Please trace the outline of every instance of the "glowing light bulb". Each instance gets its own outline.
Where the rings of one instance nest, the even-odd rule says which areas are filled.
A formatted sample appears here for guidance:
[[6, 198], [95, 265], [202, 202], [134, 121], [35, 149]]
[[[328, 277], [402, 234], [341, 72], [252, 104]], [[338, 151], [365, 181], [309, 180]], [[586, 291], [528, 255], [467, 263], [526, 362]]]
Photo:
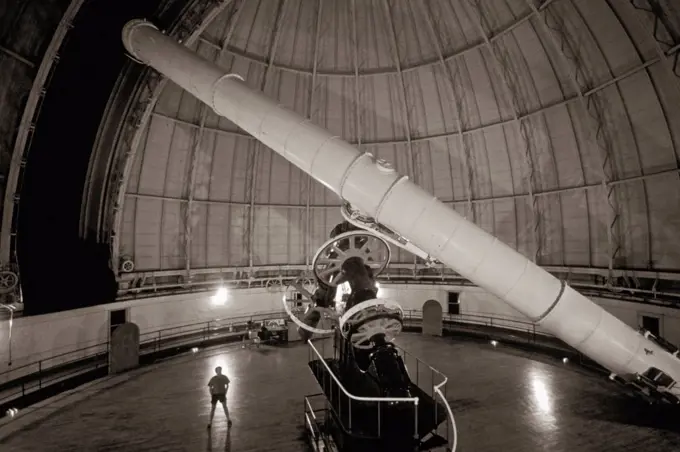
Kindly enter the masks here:
[[490, 344], [495, 347], [496, 345], [497, 347], [498, 342], [496, 340], [492, 340], [491, 339]]
[[224, 287], [219, 287], [215, 295], [211, 298], [211, 300], [214, 305], [225, 305], [228, 297], [228, 292], [226, 288]]

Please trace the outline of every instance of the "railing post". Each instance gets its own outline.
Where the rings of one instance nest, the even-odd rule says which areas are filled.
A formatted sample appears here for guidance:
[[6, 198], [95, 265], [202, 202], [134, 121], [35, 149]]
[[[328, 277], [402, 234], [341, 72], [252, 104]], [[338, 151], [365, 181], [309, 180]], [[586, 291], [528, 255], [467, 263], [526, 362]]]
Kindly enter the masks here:
[[377, 429], [378, 433], [378, 437], [381, 437], [381, 408], [382, 404], [379, 400], [377, 403], [378, 407], [378, 414], [377, 418], [378, 422]]
[[434, 382], [435, 377], [434, 372], [434, 368], [430, 367], [431, 371], [431, 383], [433, 388], [432, 391], [431, 396], [434, 397], [434, 390], [435, 380]]
[[419, 386], [419, 361], [420, 360], [416, 359], [416, 385]]
[[350, 434], [352, 431], [352, 410], [351, 408], [352, 404], [352, 400], [348, 398], [348, 405], [349, 403], [348, 412], [349, 422], [349, 426]]
[[[448, 383], [444, 385], [443, 396], [444, 402], [448, 403], [447, 390]], [[446, 435], [447, 443], [450, 438], [449, 421], [447, 421], [446, 424]], [[454, 422], [453, 417], [450, 422]]]
[[418, 427], [418, 402], [417, 400], [414, 404], [415, 413], [414, 420], [414, 438], [417, 443], [417, 441], [419, 436]]
[[161, 332], [159, 329], [157, 336], [157, 350], [155, 351], [160, 351], [161, 345]]
[[438, 406], [436, 395], [437, 395], [434, 389], [434, 385], [433, 388], [432, 393], [432, 397], [435, 403], [434, 406], [434, 420], [435, 424], [438, 418], [437, 416]]
[[38, 371], [39, 389], [43, 388], [42, 387], [42, 360], [41, 360], [39, 361], [38, 362]]

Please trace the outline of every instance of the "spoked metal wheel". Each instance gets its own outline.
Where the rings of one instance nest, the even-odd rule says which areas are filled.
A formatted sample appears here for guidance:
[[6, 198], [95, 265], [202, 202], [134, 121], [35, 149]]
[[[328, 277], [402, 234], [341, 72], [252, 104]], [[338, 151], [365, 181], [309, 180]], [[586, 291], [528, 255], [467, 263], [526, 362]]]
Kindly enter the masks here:
[[268, 292], [273, 293], [278, 292], [284, 289], [283, 284], [283, 282], [281, 278], [275, 278], [267, 280], [265, 285]]
[[9, 270], [5, 270], [0, 272], [0, 293], [4, 294], [11, 293], [17, 286], [19, 282], [19, 278], [17, 274]]
[[[314, 334], [321, 335], [329, 334], [333, 332], [333, 328], [339, 324], [339, 316], [336, 311], [330, 308], [323, 308], [314, 306], [310, 306], [304, 313], [293, 312], [288, 302], [285, 293], [282, 300], [284, 308], [290, 319], [292, 321], [300, 328]], [[319, 320], [315, 327], [306, 323], [311, 316], [315, 315], [319, 315]]]
[[350, 341], [355, 348], [365, 350], [372, 349], [371, 339], [378, 334], [385, 334], [385, 341], [390, 341], [400, 334], [403, 328], [403, 311], [400, 305], [394, 301], [382, 299], [373, 299], [357, 304], [346, 312], [340, 319], [340, 326], [343, 336]]
[[313, 261], [313, 271], [319, 282], [331, 287], [337, 286], [337, 278], [342, 269], [343, 262], [352, 257], [358, 257], [373, 270], [373, 274], [376, 278], [386, 267], [389, 263], [391, 258], [391, 250], [387, 242], [378, 236], [361, 231], [351, 231], [339, 235], [325, 243], [317, 252]]

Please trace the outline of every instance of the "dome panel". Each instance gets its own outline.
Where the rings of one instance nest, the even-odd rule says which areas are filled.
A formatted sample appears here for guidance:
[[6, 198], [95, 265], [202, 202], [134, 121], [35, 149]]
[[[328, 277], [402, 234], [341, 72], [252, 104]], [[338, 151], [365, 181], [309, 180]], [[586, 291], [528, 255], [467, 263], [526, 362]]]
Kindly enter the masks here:
[[680, 215], [678, 215], [678, 201], [671, 187], [678, 187], [678, 178], [677, 173], [666, 177], [652, 178], [646, 183], [649, 206], [649, 221], [652, 232], [651, 239], [652, 262], [655, 268], [674, 269], [680, 252], [680, 242], [677, 238], [680, 227]]
[[383, 11], [388, 25], [388, 38], [391, 34], [396, 44], [396, 53], [392, 48], [392, 54], [397, 57], [401, 68], [406, 68], [421, 65], [425, 62], [434, 62], [438, 57], [437, 52], [432, 40], [434, 36], [430, 30], [432, 18], [428, 16], [429, 10], [424, 5], [405, 0], [390, 1], [382, 0]]
[[286, 23], [292, 26], [283, 26], [278, 28], [278, 42], [276, 54], [273, 61], [276, 66], [281, 65], [300, 69], [306, 71], [313, 67], [316, 48], [317, 21], [320, 4], [317, 0], [298, 0], [294, 1], [287, 1], [284, 6]]
[[537, 233], [537, 242], [538, 248], [537, 253], [541, 261], [545, 262], [549, 262], [555, 265], [564, 265], [563, 223], [564, 220], [562, 206], [559, 194], [543, 194], [535, 198], [535, 213], [538, 217], [534, 227]]
[[584, 184], [584, 174], [582, 160], [582, 149], [579, 148], [573, 128], [572, 118], [569, 109], [565, 106], [560, 106], [546, 111], [543, 117], [547, 135], [546, 139], [551, 143], [556, 174], [556, 186], [562, 189], [577, 187]]
[[[464, 180], [465, 167], [464, 162], [458, 139], [450, 138], [427, 141], [427, 145], [428, 151], [420, 151], [429, 153], [429, 158], [430, 168], [424, 167], [422, 173], [431, 175], [431, 185], [433, 194], [443, 201], [447, 202], [466, 199], [466, 194]], [[425, 143], [418, 143], [419, 146], [424, 146]], [[428, 179], [424, 175], [423, 179]]]
[[[660, 58], [652, 39], [629, 5], [614, 5], [618, 18], [605, 2], [554, 2], [535, 14], [525, 0], [490, 2], [430, 0], [420, 5], [405, 1], [262, 0], [234, 2], [203, 34], [197, 51], [244, 78], [247, 84], [360, 148], [393, 164], [396, 169], [511, 246], [543, 265], [599, 267], [604, 272], [610, 264], [641, 269], [649, 264], [680, 265], [680, 253], [660, 245], [677, 221], [674, 204], [680, 199], [678, 171], [680, 128], [680, 85], [667, 66], [649, 59]], [[141, 268], [188, 268], [179, 258], [190, 238], [189, 268], [230, 266], [305, 264], [341, 218], [339, 197], [239, 129], [169, 83], [162, 93], [142, 144], [131, 168], [122, 229], [121, 248], [146, 258]], [[136, 216], [142, 202], [152, 202], [156, 217]], [[162, 236], [156, 244], [136, 240], [153, 230]], [[395, 249], [395, 262], [413, 263], [413, 256]], [[602, 180], [613, 182], [606, 190]]]
[[[480, 165], [479, 158], [487, 164], [481, 163], [481, 167], [487, 166], [490, 179], [489, 181], [490, 192], [486, 190], [485, 195], [495, 197], [511, 195], [514, 193], [514, 175], [512, 171], [506, 140], [503, 128], [499, 127], [495, 127], [484, 130], [483, 135], [483, 145], [485, 150], [484, 155], [479, 155], [472, 166], [479, 167]], [[484, 195], [480, 193], [477, 195]]]
[[354, 17], [356, 21], [356, 30], [352, 33], [356, 33], [357, 49], [357, 65], [361, 73], [382, 72], [392, 72], [396, 70], [393, 47], [390, 41], [391, 32], [388, 28], [385, 12], [380, 0], [372, 0], [364, 1], [354, 0], [351, 5], [355, 5]]
[[511, 247], [516, 248], [518, 235], [517, 226], [517, 220], [515, 212], [515, 203], [514, 198], [507, 198], [503, 199], [497, 199], [490, 203], [492, 205], [494, 218], [495, 230], [495, 234], [499, 240]]
[[264, 0], [252, 0], [241, 3], [237, 25], [234, 28], [229, 41], [229, 46], [247, 55], [251, 55], [259, 59], [263, 59], [267, 60], [272, 48], [272, 43], [275, 37], [275, 31], [277, 28], [279, 18], [282, 12], [281, 7], [281, 2]]
[[563, 213], [562, 218], [562, 250], [564, 265], [577, 267], [581, 266], [586, 267], [593, 265], [591, 257], [592, 243], [590, 222], [589, 199], [594, 194], [587, 190], [580, 190], [576, 191], [568, 191], [560, 193], [559, 197]]

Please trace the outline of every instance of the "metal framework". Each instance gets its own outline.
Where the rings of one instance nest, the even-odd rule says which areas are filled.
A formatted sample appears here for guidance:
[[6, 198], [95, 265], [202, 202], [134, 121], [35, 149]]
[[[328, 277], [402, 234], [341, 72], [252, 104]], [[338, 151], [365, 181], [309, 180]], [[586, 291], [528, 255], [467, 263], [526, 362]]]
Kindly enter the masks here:
[[[318, 112], [316, 97], [318, 81], [317, 74], [319, 59], [319, 44], [322, 34], [326, 27], [322, 27], [323, 0], [319, 0], [317, 10], [314, 27], [314, 34], [315, 38], [312, 64], [313, 66], [308, 97], [307, 113], [306, 117], [310, 119], [314, 118]], [[310, 208], [312, 196], [313, 179], [308, 173], [303, 176], [304, 181], [305, 199], [305, 238], [304, 247], [306, 271], [309, 271], [311, 263], [310, 258], [312, 252], [311, 235], [311, 210]]]
[[602, 99], [592, 95], [585, 98], [583, 86], [591, 88], [594, 84], [588, 75], [583, 63], [583, 59], [576, 44], [569, 38], [562, 16], [547, 8], [543, 8], [544, 16], [529, 2], [537, 17], [545, 27], [548, 34], [552, 38], [564, 61], [571, 69], [569, 76], [583, 110], [589, 114], [589, 121], [585, 122], [589, 130], [589, 137], [596, 145], [600, 151], [602, 158], [602, 189], [608, 208], [608, 225], [607, 234], [609, 251], [608, 260], [608, 266], [610, 271], [608, 284], [613, 285], [613, 268], [621, 266], [617, 261], [621, 248], [620, 225], [619, 226], [620, 212], [613, 182], [618, 179], [613, 158], [614, 152], [610, 133], [605, 124], [605, 112]]
[[[254, 266], [255, 213], [259, 163], [261, 152], [261, 146], [258, 142], [253, 142], [254, 146], [253, 152], [248, 152], [247, 161], [246, 197], [249, 201], [248, 216], [243, 236], [248, 254], [248, 262], [251, 270]], [[274, 65], [274, 61], [278, 47], [280, 26], [285, 14], [285, 8], [287, 0], [280, 0], [278, 4], [276, 16], [270, 39], [269, 53], [260, 88], [261, 91], [266, 91], [269, 85], [270, 77], [273, 72]]]
[[[279, 265], [248, 267], [226, 267], [218, 269], [196, 269], [192, 270], [194, 276], [190, 282], [185, 282], [182, 274], [170, 271], [127, 274], [124, 281], [119, 282], [119, 299], [129, 298], [157, 296], [164, 293], [175, 293], [179, 290], [194, 292], [210, 291], [225, 285], [232, 288], [265, 288], [270, 291], [280, 291], [293, 284], [297, 280], [306, 279], [310, 276], [306, 265]], [[653, 279], [655, 283], [650, 289], [623, 286], [613, 287], [607, 284], [608, 269], [546, 266], [546, 270], [567, 280], [570, 285], [589, 295], [615, 297], [628, 301], [650, 303], [680, 308], [680, 294], [656, 289], [656, 281], [671, 280], [680, 281], [680, 273], [639, 272], [614, 270], [614, 277], [625, 277]], [[390, 265], [380, 277], [381, 281], [392, 284], [412, 284], [473, 286], [475, 285], [451, 270], [440, 265], [430, 266], [423, 264], [397, 263]]]
[[527, 171], [525, 177], [531, 214], [533, 248], [532, 253], [532, 258], [535, 263], [540, 263], [543, 242], [541, 222], [541, 215], [539, 211], [538, 198], [533, 194], [536, 190], [536, 173], [534, 165], [533, 156], [536, 152], [533, 148], [534, 137], [532, 127], [529, 121], [520, 119], [526, 114], [528, 109], [525, 101], [521, 95], [518, 76], [512, 68], [511, 58], [506, 48], [500, 44], [494, 45], [498, 40], [492, 43], [490, 39], [491, 27], [485, 14], [480, 0], [468, 0], [469, 4], [475, 9], [477, 16], [476, 25], [484, 40], [494, 63], [500, 74], [506, 98], [511, 108], [513, 123], [523, 143], [523, 150]]
[[[582, 92], [582, 96], [586, 99], [617, 83], [629, 78], [662, 61], [658, 56], [640, 64], [621, 74]], [[551, 110], [579, 102], [578, 94], [557, 102], [532, 110], [518, 116], [518, 120], [525, 120], [545, 113]], [[472, 127], [462, 130], [463, 136], [482, 132], [513, 123], [514, 119], [502, 120], [476, 127]], [[446, 132], [437, 134], [412, 137], [412, 143], [423, 142], [448, 138], [455, 138], [457, 132]], [[361, 145], [367, 147], [406, 143], [406, 139], [392, 139], [388, 140], [362, 140]], [[242, 137], [248, 139], [253, 139], [250, 135], [240, 132], [231, 131], [215, 128], [206, 127], [207, 130], [220, 134]], [[193, 127], [198, 127], [198, 124], [154, 112], [152, 115]], [[358, 145], [357, 141], [349, 144]], [[500, 34], [496, 34], [493, 38], [497, 38]], [[317, 76], [322, 75], [317, 72]]]
[[[616, 268], [615, 259], [620, 250], [617, 233], [618, 220], [613, 190], [616, 185], [632, 183], [679, 172], [677, 168], [628, 178], [603, 177], [603, 183], [541, 191], [535, 187], [532, 153], [533, 132], [528, 120], [542, 115], [551, 109], [579, 102], [592, 117], [588, 120], [593, 130], [592, 137], [605, 156], [602, 171], [605, 176], [612, 163], [610, 155], [611, 141], [603, 128], [604, 110], [595, 99], [601, 91], [663, 60], [664, 53], [596, 86], [585, 77], [578, 49], [572, 49], [573, 43], [566, 35], [564, 25], [548, 7], [554, 1], [550, 0], [537, 7], [530, 0], [526, 0], [532, 11], [491, 36], [484, 14], [480, 13], [479, 26], [485, 41], [453, 54], [445, 55], [435, 28], [437, 17], [432, 11], [429, 2], [425, 2], [425, 17], [437, 55], [436, 60], [423, 64], [405, 67], [400, 62], [396, 30], [387, 3], [383, 2], [390, 31], [396, 69], [389, 71], [363, 71], [362, 48], [357, 37], [356, 0], [349, 3], [352, 20], [351, 41], [353, 68], [348, 74], [319, 70], [321, 34], [328, 28], [322, 25], [323, 0], [319, 0], [315, 25], [314, 59], [311, 72], [274, 63], [277, 44], [277, 35], [285, 0], [281, 0], [268, 56], [261, 60], [227, 48], [227, 41], [217, 44], [204, 37], [198, 38], [207, 44], [266, 67], [262, 88], [266, 87], [268, 77], [273, 70], [289, 71], [310, 76], [311, 81], [306, 117], [315, 116], [319, 76], [353, 77], [356, 114], [356, 143], [363, 147], [396, 144], [404, 145], [409, 152], [409, 174], [415, 174], [413, 149], [414, 143], [453, 137], [459, 141], [465, 167], [466, 200], [448, 203], [453, 205], [465, 203], [469, 215], [474, 216], [474, 204], [500, 200], [529, 198], [529, 203], [533, 208], [534, 260], [540, 256], [542, 241], [537, 204], [537, 197], [584, 190], [599, 190], [604, 187], [611, 213], [609, 266], [605, 268], [545, 267], [551, 271], [562, 274], [606, 277], [607, 284], [600, 286], [614, 288], [613, 278], [635, 275], [640, 278], [679, 280], [675, 273], [640, 272]], [[304, 274], [308, 269], [311, 244], [311, 209], [339, 208], [339, 205], [316, 205], [311, 202], [311, 178], [306, 177], [306, 199], [304, 205], [285, 205], [257, 204], [255, 196], [257, 161], [248, 161], [249, 187], [245, 202], [198, 200], [189, 195], [186, 199], [130, 193], [123, 195], [132, 198], [150, 198], [187, 204], [187, 226], [192, 206], [199, 204], [240, 205], [250, 215], [244, 235], [249, 255], [248, 266], [221, 268], [192, 268], [188, 262], [182, 273], [197, 278], [189, 286], [202, 287], [215, 283], [212, 277], [244, 284], [254, 284], [261, 280], [270, 288], [285, 278]], [[577, 95], [534, 110], [529, 110], [519, 90], [519, 81], [510, 64], [508, 52], [498, 40], [533, 17], [540, 20], [560, 52], [560, 57], [575, 70], [569, 74]], [[524, 149], [529, 169], [529, 193], [475, 198], [473, 187], [473, 169], [470, 145], [465, 136], [507, 124], [516, 126], [525, 145]], [[500, 72], [513, 113], [512, 119], [470, 128], [465, 111], [465, 97], [458, 65], [450, 66], [448, 62], [486, 46], [489, 50]], [[454, 132], [414, 138], [411, 133], [404, 73], [435, 64], [441, 66], [451, 87], [453, 101], [459, 117]], [[254, 210], [259, 206], [305, 209], [306, 238], [305, 243], [305, 266], [260, 266], [253, 260]], [[367, 141], [362, 135], [361, 78], [386, 73], [397, 78], [407, 126], [405, 139]], [[119, 278], [122, 292], [160, 290], [168, 284], [174, 287], [187, 286], [174, 281], [179, 270], [125, 274]], [[197, 124], [156, 113], [151, 114], [198, 129], [198, 135], [210, 132], [252, 139], [251, 135], [205, 127], [204, 119]], [[403, 264], [395, 270], [399, 276], [420, 277], [430, 266]], [[133, 281], [143, 281], [139, 287], [124, 288]], [[186, 245], [187, 261], [190, 261], [191, 245]], [[480, 0], [470, 0], [476, 8], [481, 8]], [[450, 278], [443, 271], [433, 278]], [[191, 230], [186, 230], [186, 238], [190, 241]]]
[[201, 148], [204, 136], [204, 129], [206, 120], [208, 113], [208, 109], [204, 103], [199, 106], [200, 126], [194, 137], [194, 142], [192, 147], [190, 156], [189, 181], [187, 197], [187, 202], [185, 208], [185, 221], [184, 248], [185, 264], [188, 278], [190, 278], [193, 234], [193, 224], [192, 217], [195, 205], [194, 206], [195, 183], [197, 168], [197, 163]]
[[[677, 77], [673, 86], [679, 99], [680, 97], [680, 30], [674, 32], [672, 25], [668, 21], [664, 14], [663, 10], [659, 11], [659, 3], [655, 0], [650, 0], [646, 3], [651, 6], [651, 11], [641, 6], [637, 6], [644, 1], [631, 0], [631, 4], [637, 9], [654, 13], [654, 20], [651, 25], [657, 57], [669, 75]], [[671, 149], [673, 159], [676, 167], [678, 179], [680, 180], [680, 160], [677, 156], [676, 149]], [[659, 37], [659, 25], [664, 26], [669, 39], [664, 39], [664, 37]], [[638, 15], [638, 19], [643, 27], [648, 26], [643, 19], [642, 15]], [[663, 20], [659, 19], [660, 12]]]
[[[407, 159], [407, 176], [417, 183], [418, 182], [417, 159], [416, 154], [414, 153], [412, 141], [411, 108], [409, 105], [407, 91], [401, 66], [397, 30], [392, 17], [391, 10], [388, 0], [383, 0], [382, 4], [387, 22], [388, 33], [392, 49], [392, 54], [397, 70], [397, 76], [401, 108], [400, 109], [403, 117], [404, 125], [404, 131], [406, 139]], [[414, 267], [417, 263], [417, 258], [414, 254], [413, 259]]]
[[23, 57], [17, 53], [1, 45], [0, 46], [0, 53], [3, 53], [12, 58], [24, 64], [29, 67], [34, 68], [35, 68], [35, 64], [29, 60]]
[[667, 59], [672, 73], [680, 78], [680, 30], [676, 30], [672, 23], [669, 19], [663, 7], [658, 0], [630, 0], [631, 4], [637, 9], [650, 13], [653, 17], [652, 35], [657, 44], [663, 47], [659, 54], [661, 59]]
[[72, 0], [59, 23], [48, 46], [35, 76], [33, 84], [28, 96], [18, 128], [9, 166], [8, 176], [5, 187], [0, 242], [0, 263], [6, 265], [11, 263], [16, 265], [16, 245], [15, 240], [18, 224], [18, 206], [20, 199], [21, 185], [23, 178], [26, 161], [26, 154], [31, 146], [36, 123], [44, 97], [56, 63], [59, 58], [58, 53], [72, 25], [73, 20], [83, 4], [85, 0]]
[[[121, 273], [119, 267], [121, 250], [120, 235], [127, 182], [134, 162], [134, 157], [139, 147], [146, 126], [151, 118], [153, 109], [159, 96], [168, 81], [158, 73], [148, 68], [144, 68], [143, 85], [139, 87], [124, 122], [121, 133], [121, 139], [115, 157], [115, 161], [111, 166], [109, 179], [111, 188], [107, 194], [109, 198], [106, 203], [107, 223], [111, 244], [111, 268], [117, 276]], [[220, 13], [233, 2], [228, 0], [224, 1], [216, 0], [198, 1], [194, 9], [188, 10], [171, 34], [186, 45], [192, 44], [215, 18]]]
[[[185, 229], [184, 246], [185, 264], [187, 281], [190, 281], [192, 275], [191, 270], [192, 266], [191, 263], [193, 236], [193, 225], [192, 216], [196, 205], [194, 201], [195, 193], [195, 183], [198, 159], [205, 132], [205, 125], [209, 112], [209, 110], [206, 105], [201, 103], [199, 107], [199, 128], [195, 134], [190, 159], [190, 173], [187, 197], [187, 204], [185, 207]], [[228, 27], [228, 32], [222, 43], [221, 47], [218, 51], [218, 59], [223, 54], [225, 49], [231, 40], [242, 9], [238, 8], [234, 13], [234, 15]]]
[[456, 136], [462, 156], [465, 186], [466, 204], [466, 218], [475, 221], [475, 213], [472, 201], [474, 197], [473, 186], [474, 177], [471, 151], [463, 135], [463, 131], [469, 128], [467, 117], [465, 110], [465, 96], [458, 64], [454, 64], [454, 69], [452, 70], [446, 61], [440, 40], [435, 27], [438, 22], [438, 16], [432, 13], [432, 7], [429, 0], [424, 3], [424, 14], [431, 40], [436, 52], [439, 63], [451, 88], [452, 102], [455, 107], [456, 115]]

